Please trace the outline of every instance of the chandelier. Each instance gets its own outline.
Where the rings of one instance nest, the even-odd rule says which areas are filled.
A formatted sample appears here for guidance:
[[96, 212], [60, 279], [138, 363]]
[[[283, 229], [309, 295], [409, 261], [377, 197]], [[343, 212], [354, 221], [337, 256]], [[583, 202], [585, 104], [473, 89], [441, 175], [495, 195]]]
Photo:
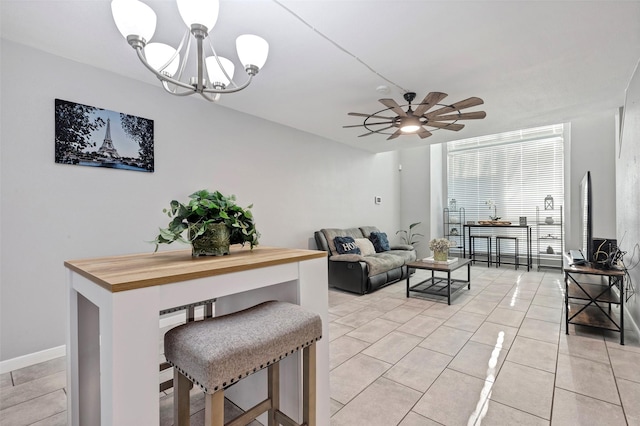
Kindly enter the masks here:
[[[113, 0], [110, 5], [116, 26], [131, 47], [135, 49], [140, 60], [161, 82], [164, 89], [173, 95], [185, 96], [197, 93], [209, 101], [214, 102], [219, 100], [221, 94], [238, 92], [246, 88], [265, 63], [268, 55], [268, 43], [259, 36], [248, 34], [239, 36], [236, 40], [237, 54], [246, 71], [248, 78], [243, 84], [238, 85], [233, 80], [235, 66], [231, 60], [217, 55], [211, 39], [208, 35], [218, 19], [219, 0], [176, 0], [178, 10], [187, 28], [177, 49], [163, 43], [147, 43], [154, 35], [156, 24], [156, 14], [149, 6], [138, 0]], [[195, 70], [197, 75], [189, 77], [188, 81], [182, 81], [193, 38], [196, 43], [196, 56]], [[210, 55], [205, 57], [205, 44], [209, 47]]]

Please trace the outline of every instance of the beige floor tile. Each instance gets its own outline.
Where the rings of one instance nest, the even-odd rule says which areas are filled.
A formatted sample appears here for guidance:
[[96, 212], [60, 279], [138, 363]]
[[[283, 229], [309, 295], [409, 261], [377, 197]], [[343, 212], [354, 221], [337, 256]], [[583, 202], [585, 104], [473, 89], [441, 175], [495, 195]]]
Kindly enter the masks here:
[[359, 353], [364, 349], [369, 346], [369, 343], [347, 336], [341, 336], [333, 341], [330, 346], [330, 361], [329, 368], [331, 370]]
[[617, 348], [609, 347], [608, 351], [613, 369], [616, 378], [620, 378], [640, 383], [640, 353], [623, 350]]
[[494, 401], [488, 400], [483, 408], [482, 414], [475, 425], [509, 426], [542, 426], [549, 425], [549, 421], [533, 415]]
[[400, 299], [394, 298], [386, 297], [382, 299], [369, 304], [369, 309], [378, 310], [383, 312], [387, 312], [395, 309], [405, 303], [405, 299]]
[[423, 348], [417, 347], [410, 352], [383, 375], [384, 377], [421, 392], [425, 392], [448, 365], [453, 357], [446, 355]]
[[525, 317], [518, 332], [519, 335], [537, 340], [545, 341], [551, 343], [558, 344], [560, 325], [549, 322]]
[[329, 289], [328, 296], [329, 307], [331, 307], [357, 299], [359, 295], [342, 291], [337, 289]]
[[458, 352], [466, 343], [473, 334], [472, 332], [447, 327], [443, 325], [437, 329], [426, 338], [418, 346], [429, 349], [451, 356], [455, 356]]
[[392, 381], [381, 377], [373, 383], [332, 417], [331, 426], [352, 426], [356, 425], [379, 426], [397, 425], [411, 409], [421, 396], [421, 393]]
[[36, 422], [54, 415], [65, 411], [67, 404], [66, 393], [61, 389], [10, 407], [0, 411], [0, 417], [2, 426], [16, 426], [29, 425]]
[[522, 336], [517, 336], [510, 349], [506, 359], [512, 362], [546, 371], [555, 374], [558, 349], [557, 345], [527, 338]]
[[0, 398], [0, 411], [7, 408], [64, 388], [66, 385], [66, 372], [62, 371], [26, 382], [22, 384], [8, 388], [3, 388]]
[[0, 374], [0, 389], [4, 389], [4, 388], [13, 386], [13, 383], [10, 371], [6, 373]]
[[470, 312], [459, 311], [446, 321], [443, 325], [454, 328], [467, 331], [474, 332], [480, 327], [487, 317], [488, 316]]
[[640, 424], [640, 383], [630, 381], [618, 378], [616, 381], [625, 414], [630, 424]]
[[[498, 294], [485, 292], [483, 288], [482, 290], [478, 290], [473, 300], [482, 301], [494, 302], [499, 303], [503, 298], [503, 296]], [[472, 289], [471, 294], [473, 294], [472, 291], [476, 289]]]
[[411, 320], [423, 311], [424, 309], [418, 307], [406, 306], [406, 303], [393, 309], [380, 317], [380, 318], [393, 321], [398, 323], [403, 324]]
[[487, 322], [495, 323], [505, 325], [512, 327], [519, 327], [523, 320], [526, 313], [517, 310], [501, 308], [502, 307], [497, 307], [487, 318]]
[[474, 300], [472, 300], [463, 307], [461, 311], [471, 312], [480, 314], [485, 315], [489, 315], [497, 306], [499, 301], [491, 301], [474, 298]]
[[330, 399], [330, 416], [332, 416], [340, 410], [344, 405], [332, 399]]
[[507, 349], [499, 346], [491, 346], [480, 343], [469, 341], [465, 345], [454, 358], [447, 368], [473, 376], [486, 381], [494, 382], [505, 359], [507, 354]]
[[516, 298], [524, 300], [531, 302], [536, 294], [536, 290], [531, 290], [519, 287], [516, 287], [506, 294], [504, 298]]
[[412, 411], [411, 410], [399, 424], [398, 426], [437, 426], [441, 424], [420, 415]]
[[561, 353], [558, 358], [555, 386], [566, 390], [595, 398], [615, 404], [620, 405], [620, 401], [617, 390], [612, 370], [609, 365], [578, 357], [571, 357]]
[[59, 413], [34, 423], [29, 426], [67, 426], [68, 422], [67, 421], [67, 412], [65, 411], [60, 413]]
[[517, 297], [510, 296], [506, 296], [497, 306], [499, 308], [509, 309], [517, 311], [525, 312], [528, 310], [532, 300], [529, 300]]
[[509, 349], [518, 332], [518, 328], [488, 322], [484, 322], [478, 329], [470, 339], [472, 341], [485, 344], [494, 347], [500, 346], [506, 350]]
[[328, 309], [329, 313], [340, 317], [359, 311], [365, 309], [365, 306], [359, 303], [348, 301], [350, 302], [343, 303], [333, 306]]
[[344, 316], [334, 322], [334, 324], [340, 324], [355, 328], [359, 327], [366, 324], [374, 319], [379, 317], [386, 312], [375, 309], [368, 308]]
[[338, 322], [331, 322], [328, 326], [329, 332], [329, 336], [330, 342], [349, 332], [354, 330], [353, 327], [337, 323]]
[[558, 353], [589, 359], [607, 364], [610, 362], [609, 357], [605, 343], [601, 336], [597, 337], [586, 337], [562, 333], [560, 335]]
[[553, 414], [551, 426], [588, 425], [608, 425], [606, 426], [626, 425], [625, 417], [621, 407], [617, 405], [612, 404], [562, 389], [556, 388], [554, 395]]
[[437, 328], [446, 320], [439, 318], [421, 315], [418, 315], [398, 328], [397, 330], [403, 332], [421, 337], [426, 337], [430, 334]]
[[[620, 333], [612, 331], [606, 331], [604, 334], [604, 338], [607, 345], [608, 346], [618, 349], [633, 352], [640, 353], [640, 337], [634, 332], [625, 331], [624, 340], [625, 338], [625, 344], [620, 346]], [[627, 327], [625, 325], [625, 330]]]
[[330, 373], [330, 397], [340, 403], [346, 404], [389, 369], [393, 365], [362, 354], [358, 354], [334, 369]]
[[404, 306], [408, 306], [420, 308], [424, 310], [434, 305], [436, 302], [418, 298], [406, 298], [406, 302], [405, 302]]
[[404, 357], [408, 353], [422, 341], [420, 337], [396, 331], [393, 331], [361, 352], [364, 354], [389, 363], [394, 364]]
[[559, 323], [562, 319], [562, 308], [553, 308], [532, 304], [526, 314], [526, 318], [531, 318], [551, 322], [555, 323]]
[[445, 425], [462, 425], [473, 424], [479, 414], [491, 387], [491, 383], [450, 369], [445, 369], [443, 372], [414, 407], [413, 411], [423, 416]]
[[376, 318], [370, 322], [347, 333], [348, 336], [354, 338], [370, 343], [374, 343], [392, 331], [398, 328], [399, 324], [392, 321]]
[[562, 298], [557, 297], [540, 295], [536, 295], [531, 303], [534, 305], [543, 306], [554, 308], [561, 308], [564, 303]]
[[448, 319], [460, 310], [461, 306], [452, 305], [448, 305], [444, 303], [434, 303], [432, 306], [424, 310], [422, 314], [423, 315], [444, 319]]
[[495, 401], [545, 419], [550, 420], [554, 382], [554, 375], [544, 371], [513, 363], [509, 361], [505, 361], [497, 378], [492, 390], [491, 399]]
[[54, 359], [27, 367], [13, 371], [12, 373], [14, 385], [19, 385], [38, 378], [57, 373], [62, 371], [66, 371], [66, 357], [59, 357]]

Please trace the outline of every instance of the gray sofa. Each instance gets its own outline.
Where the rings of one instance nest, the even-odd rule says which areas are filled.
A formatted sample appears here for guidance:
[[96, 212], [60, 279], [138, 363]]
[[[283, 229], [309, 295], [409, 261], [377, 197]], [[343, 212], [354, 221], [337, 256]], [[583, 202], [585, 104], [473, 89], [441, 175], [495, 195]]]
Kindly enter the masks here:
[[314, 235], [318, 248], [329, 252], [328, 264], [329, 286], [350, 292], [361, 294], [365, 294], [387, 285], [406, 278], [408, 269], [404, 267], [405, 263], [416, 260], [416, 250], [410, 245], [391, 245], [389, 251], [374, 252], [366, 251], [361, 254], [339, 254], [334, 243], [334, 237], [352, 237], [358, 243], [363, 243], [360, 239], [369, 239], [371, 233], [380, 232], [377, 227], [369, 226], [343, 229], [329, 228], [316, 231]]

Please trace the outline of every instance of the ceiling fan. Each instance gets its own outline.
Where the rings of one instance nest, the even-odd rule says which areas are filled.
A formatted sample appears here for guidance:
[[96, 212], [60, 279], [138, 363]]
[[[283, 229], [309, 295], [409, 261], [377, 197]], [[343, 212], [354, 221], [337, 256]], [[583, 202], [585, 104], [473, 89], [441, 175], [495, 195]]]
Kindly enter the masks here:
[[[462, 113], [461, 110], [483, 104], [483, 100], [477, 97], [473, 97], [448, 105], [439, 103], [449, 95], [439, 92], [430, 92], [420, 104], [411, 105], [416, 96], [416, 92], [406, 92], [403, 96], [408, 104], [400, 105], [393, 99], [378, 99], [386, 108], [371, 114], [367, 114], [351, 112], [347, 115], [361, 117], [366, 117], [363, 124], [342, 126], [343, 128], [364, 127], [368, 132], [358, 136], [360, 137], [367, 136], [375, 133], [391, 135], [386, 140], [394, 139], [403, 134], [417, 134], [421, 139], [431, 136], [434, 130], [442, 129], [458, 131], [464, 128], [464, 124], [458, 124], [457, 120], [482, 119], [486, 117], [486, 112], [480, 111]], [[395, 112], [395, 116], [380, 115], [389, 111]], [[385, 131], [395, 128], [391, 133]], [[433, 107], [441, 107], [431, 111]], [[401, 107], [407, 107], [406, 111]]]

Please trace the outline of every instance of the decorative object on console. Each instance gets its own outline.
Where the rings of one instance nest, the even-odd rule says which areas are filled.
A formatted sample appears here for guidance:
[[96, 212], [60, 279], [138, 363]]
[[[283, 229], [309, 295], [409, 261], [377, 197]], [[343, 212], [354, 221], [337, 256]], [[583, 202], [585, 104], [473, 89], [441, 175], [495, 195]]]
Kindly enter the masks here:
[[553, 210], [554, 208], [554, 200], [552, 196], [551, 195], [547, 195], [544, 200], [544, 209], [547, 210]]
[[410, 245], [416, 247], [419, 243], [418, 237], [424, 237], [424, 235], [419, 233], [413, 233], [413, 229], [421, 224], [421, 222], [417, 222], [410, 225], [408, 230], [400, 230], [396, 232], [396, 235], [400, 234], [401, 241], [405, 244]]
[[458, 232], [457, 228], [451, 228], [450, 233], [451, 236], [458, 236], [459, 234], [459, 230]]
[[[147, 172], [154, 172], [154, 121], [144, 118], [55, 98], [55, 163], [100, 167]], [[114, 136], [112, 140], [112, 127]]]
[[[217, 55], [209, 35], [218, 18], [219, 0], [176, 0], [178, 11], [187, 28], [177, 49], [162, 43], [148, 43], [153, 36], [156, 28], [156, 14], [150, 7], [138, 0], [112, 0], [111, 5], [112, 14], [118, 29], [131, 47], [135, 49], [139, 59], [161, 82], [164, 89], [171, 94], [181, 96], [198, 93], [207, 100], [213, 102], [217, 101], [221, 94], [237, 92], [246, 88], [265, 63], [268, 55], [268, 43], [263, 39], [255, 35], [246, 34], [238, 37], [236, 43], [238, 56], [248, 76], [247, 81], [240, 86], [233, 81], [234, 65], [230, 60]], [[192, 42], [192, 35], [195, 39], [197, 56], [195, 66], [196, 76], [191, 76], [188, 82], [182, 81]], [[205, 56], [205, 39], [210, 47], [211, 56]]]
[[525, 216], [523, 217], [519, 217], [519, 225], [522, 226], [526, 226], [527, 224], [527, 217]]
[[449, 203], [449, 207], [451, 211], [456, 211], [457, 209], [457, 200], [454, 198], [452, 198]]
[[498, 221], [501, 217], [497, 217], [497, 207], [494, 201], [490, 199], [489, 199], [485, 201], [485, 205], [487, 205], [490, 211], [493, 210], [493, 215], [489, 214], [491, 215], [489, 216], [492, 221]]
[[[192, 245], [192, 253], [194, 257], [210, 255], [218, 256], [229, 254], [229, 245], [250, 243], [251, 249], [258, 244], [259, 234], [255, 227], [251, 211], [252, 205], [244, 209], [237, 205], [235, 195], [225, 196], [218, 191], [212, 192], [201, 190], [189, 195], [190, 200], [186, 205], [172, 199], [169, 209], [162, 209], [172, 219], [167, 228], [160, 228], [160, 233], [153, 242], [156, 244], [155, 251], [157, 251], [159, 244], [170, 244], [177, 240]], [[183, 237], [183, 232], [187, 230], [187, 238]], [[225, 239], [224, 228], [228, 232]], [[216, 233], [212, 236], [210, 232]]]
[[[370, 114], [350, 112], [349, 116], [365, 117], [363, 124], [342, 126], [343, 128], [364, 127], [368, 132], [358, 136], [366, 136], [376, 133], [390, 135], [386, 140], [394, 139], [404, 134], [417, 134], [421, 139], [431, 136], [433, 131], [441, 129], [458, 131], [464, 128], [464, 124], [457, 124], [457, 120], [482, 119], [486, 117], [485, 111], [461, 113], [460, 110], [483, 104], [483, 100], [474, 96], [450, 105], [438, 103], [449, 95], [439, 92], [430, 92], [419, 105], [411, 105], [416, 96], [416, 92], [405, 92], [403, 96], [407, 104], [399, 105], [394, 99], [378, 99], [386, 108]], [[390, 112], [394, 112], [395, 116], [382, 115]], [[428, 111], [437, 106], [441, 107], [428, 113]], [[395, 128], [391, 133], [384, 131]], [[406, 112], [402, 107], [407, 107]], [[417, 107], [413, 111], [412, 106]]]
[[388, 251], [390, 250], [389, 240], [388, 242], [387, 234], [383, 232], [371, 232], [369, 238], [373, 244], [373, 245], [377, 253]]
[[545, 218], [545, 224], [549, 224], [550, 225], [554, 223], [554, 221], [553, 217], [549, 216], [548, 216], [546, 217]]

